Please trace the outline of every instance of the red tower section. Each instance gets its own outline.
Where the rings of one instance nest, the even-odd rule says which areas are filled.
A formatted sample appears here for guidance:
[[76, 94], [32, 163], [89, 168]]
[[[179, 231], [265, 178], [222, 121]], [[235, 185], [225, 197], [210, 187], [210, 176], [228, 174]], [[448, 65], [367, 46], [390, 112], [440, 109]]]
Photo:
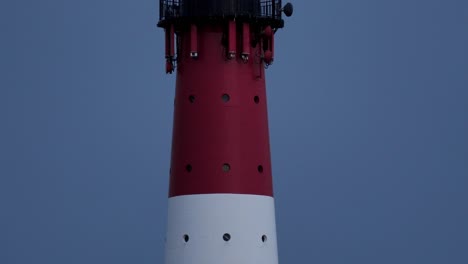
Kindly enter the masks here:
[[[248, 41], [244, 51], [252, 55], [245, 60], [237, 56], [230, 60], [226, 45], [221, 44], [230, 38], [222, 25], [207, 25], [198, 25], [196, 40], [190, 32], [179, 34], [180, 50], [190, 50], [191, 41], [197, 42], [197, 58], [190, 57], [189, 51], [179, 56], [177, 64], [177, 77], [173, 134], [170, 191], [170, 196], [209, 193], [232, 193], [272, 195], [272, 184], [264, 71], [261, 48], [259, 44], [254, 46]], [[243, 43], [237, 31], [246, 28], [235, 24], [235, 43]], [[241, 45], [236, 45], [235, 54], [242, 54]]]

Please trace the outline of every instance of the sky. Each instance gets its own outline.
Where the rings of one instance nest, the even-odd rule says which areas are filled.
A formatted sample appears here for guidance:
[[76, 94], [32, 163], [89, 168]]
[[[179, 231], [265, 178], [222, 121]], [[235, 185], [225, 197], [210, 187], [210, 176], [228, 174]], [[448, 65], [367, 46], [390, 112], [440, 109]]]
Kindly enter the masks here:
[[[468, 257], [468, 2], [464, 0], [325, 0], [297, 1], [294, 14], [276, 34], [275, 63], [267, 70], [267, 91], [280, 263], [360, 264], [431, 263], [467, 264]], [[175, 75], [165, 75], [163, 30], [157, 28], [158, 2], [154, 0], [129, 1], [117, 0], [1, 0], [0, 5], [0, 264], [163, 263]]]

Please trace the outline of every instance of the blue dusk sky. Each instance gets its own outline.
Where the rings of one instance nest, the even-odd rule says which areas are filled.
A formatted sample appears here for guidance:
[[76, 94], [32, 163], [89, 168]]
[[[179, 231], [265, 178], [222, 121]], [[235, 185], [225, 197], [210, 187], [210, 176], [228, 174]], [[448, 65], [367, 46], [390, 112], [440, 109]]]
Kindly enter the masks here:
[[[468, 264], [468, 0], [315, 0], [294, 2], [296, 12], [276, 34], [275, 63], [267, 71], [268, 103], [280, 263], [354, 264]], [[159, 3], [155, 0], [130, 1], [116, 0], [1, 0], [0, 5], [0, 264], [84, 264], [163, 263], [175, 76], [165, 74], [163, 31], [156, 27]]]

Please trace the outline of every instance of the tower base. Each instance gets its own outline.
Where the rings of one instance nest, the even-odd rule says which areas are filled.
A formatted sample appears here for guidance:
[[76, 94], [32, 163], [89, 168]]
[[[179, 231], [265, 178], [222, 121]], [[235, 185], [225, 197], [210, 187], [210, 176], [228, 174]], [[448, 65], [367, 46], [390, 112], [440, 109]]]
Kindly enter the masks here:
[[200, 194], [198, 195], [183, 195], [169, 198], [168, 223], [166, 242], [165, 264], [240, 264], [278, 264], [274, 201], [272, 196], [236, 194]]

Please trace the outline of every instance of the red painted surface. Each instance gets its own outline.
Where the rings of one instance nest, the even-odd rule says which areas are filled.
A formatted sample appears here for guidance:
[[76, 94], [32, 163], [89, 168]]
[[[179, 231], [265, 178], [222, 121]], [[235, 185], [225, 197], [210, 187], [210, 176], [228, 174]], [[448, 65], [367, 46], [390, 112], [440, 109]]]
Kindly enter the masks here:
[[[260, 58], [260, 45], [250, 49], [250, 59], [245, 63], [240, 57], [244, 45], [241, 40], [237, 42], [235, 59], [227, 60], [227, 47], [222, 45], [223, 28], [219, 26], [198, 26], [198, 59], [190, 58], [190, 30], [180, 34], [181, 42], [177, 71], [170, 184], [169, 196], [196, 194], [223, 193], [252, 194], [273, 196], [265, 83], [263, 63]], [[230, 168], [227, 172], [223, 170], [223, 164], [229, 164]], [[229, 101], [223, 101], [223, 94], [229, 95]], [[237, 37], [242, 40], [242, 29]], [[258, 166], [262, 166], [262, 172], [259, 172]], [[187, 164], [192, 168], [187, 171]], [[259, 100], [255, 102], [256, 95]]]
[[250, 36], [250, 27], [249, 23], [243, 23], [242, 26], [242, 41], [243, 49], [242, 54], [245, 55], [249, 55], [250, 53], [250, 46], [251, 41]]
[[236, 40], [237, 34], [236, 29], [236, 25], [235, 21], [229, 21], [228, 24], [228, 53], [233, 55], [234, 54], [236, 53]]
[[190, 45], [190, 52], [195, 53], [199, 52], [198, 51], [198, 47], [197, 26], [192, 24], [191, 27]]

